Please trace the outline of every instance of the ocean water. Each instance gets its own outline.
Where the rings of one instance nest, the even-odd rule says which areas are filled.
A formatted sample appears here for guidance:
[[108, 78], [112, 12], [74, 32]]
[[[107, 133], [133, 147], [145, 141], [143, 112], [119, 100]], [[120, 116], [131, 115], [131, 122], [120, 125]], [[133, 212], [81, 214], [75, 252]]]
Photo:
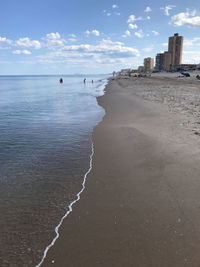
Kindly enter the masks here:
[[[83, 81], [84, 76], [63, 76], [64, 84], [59, 84], [59, 76], [0, 76], [0, 266], [21, 266], [35, 266], [41, 261], [45, 249], [55, 237], [55, 228], [69, 209], [69, 205], [75, 200], [82, 187], [84, 176], [90, 167], [90, 158], [92, 151], [92, 134], [93, 128], [103, 117], [104, 111], [97, 103], [96, 97], [102, 95], [107, 79], [106, 75], [88, 76], [85, 85]], [[94, 83], [90, 82], [93, 78]]]

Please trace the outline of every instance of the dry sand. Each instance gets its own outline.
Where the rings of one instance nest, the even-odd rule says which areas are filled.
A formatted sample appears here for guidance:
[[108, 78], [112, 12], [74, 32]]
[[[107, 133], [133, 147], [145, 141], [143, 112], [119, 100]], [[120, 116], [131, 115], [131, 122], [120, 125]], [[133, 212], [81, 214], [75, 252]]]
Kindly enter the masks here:
[[130, 267], [179, 267], [188, 266], [195, 267], [200, 266], [200, 156], [199, 116], [200, 112], [199, 104], [200, 82], [192, 78], [176, 78], [177, 74], [166, 75], [156, 74], [154, 76], [145, 78], [119, 78], [111, 79], [106, 89], [106, 94], [98, 99], [99, 104], [105, 109], [106, 114], [103, 120], [94, 130], [93, 137], [95, 153], [93, 159], [93, 168], [87, 179], [85, 191], [82, 193], [80, 201], [73, 206], [73, 211], [67, 218], [60, 229], [60, 236], [55, 245], [50, 249], [42, 267], [50, 266], [63, 267], [93, 267], [97, 266], [112, 267]]

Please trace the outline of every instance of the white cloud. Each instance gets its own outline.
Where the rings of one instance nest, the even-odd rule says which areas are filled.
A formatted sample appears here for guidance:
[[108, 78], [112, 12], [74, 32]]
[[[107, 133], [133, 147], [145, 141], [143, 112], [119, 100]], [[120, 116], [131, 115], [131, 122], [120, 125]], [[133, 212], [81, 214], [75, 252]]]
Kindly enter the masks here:
[[74, 34], [70, 34], [68, 35], [72, 38], [76, 38], [76, 35]]
[[107, 16], [111, 16], [111, 13], [106, 10], [103, 10], [103, 13]]
[[28, 50], [23, 50], [22, 53], [26, 55], [30, 55], [32, 53]]
[[152, 33], [156, 36], [160, 34], [156, 31], [154, 30], [153, 30], [152, 29]]
[[150, 20], [152, 18], [149, 16], [147, 16], [147, 20]]
[[131, 14], [133, 15], [130, 15], [127, 21], [127, 23], [131, 23], [137, 21], [138, 20], [142, 20], [142, 17], [140, 17], [136, 18], [135, 15]]
[[175, 26], [181, 26], [196, 27], [200, 27], [200, 16], [195, 16], [196, 12], [195, 11], [191, 12], [187, 11], [186, 12], [182, 12], [175, 15], [171, 17], [171, 23]]
[[125, 33], [127, 36], [131, 36], [131, 34], [129, 30], [126, 30]]
[[57, 32], [56, 33], [52, 33], [46, 34], [46, 37], [51, 40], [56, 40], [61, 38], [60, 34]]
[[183, 51], [183, 63], [186, 64], [192, 63], [193, 64], [199, 64], [200, 62], [200, 50], [192, 50], [190, 51]]
[[162, 43], [163, 48], [164, 47], [168, 47], [168, 43]]
[[13, 42], [12, 40], [5, 38], [7, 37], [1, 37], [0, 35], [0, 50], [5, 50], [10, 49]]
[[32, 53], [28, 50], [15, 50], [11, 53], [18, 55], [24, 54], [25, 55], [29, 55]]
[[115, 10], [119, 8], [116, 4], [113, 4], [112, 7], [112, 9], [115, 9], [113, 10], [111, 12], [106, 10], [103, 10], [103, 12], [106, 16], [117, 15], [115, 16], [119, 16], [122, 14], [120, 12], [114, 11]]
[[112, 6], [113, 9], [115, 9], [119, 7], [115, 4], [113, 5]]
[[169, 6], [162, 7], [159, 9], [164, 10], [164, 14], [167, 16], [171, 15], [169, 13], [170, 10], [176, 7], [177, 6], [171, 5], [167, 5]]
[[97, 44], [99, 45], [90, 45], [86, 44], [66, 46], [64, 49], [60, 49], [57, 51], [53, 51], [49, 52], [42, 56], [38, 57], [38, 62], [49, 67], [49, 63], [54, 66], [58, 63], [64, 66], [70, 65], [70, 70], [80, 68], [84, 71], [86, 65], [93, 69], [93, 71], [98, 68], [100, 72], [102, 69], [106, 72], [112, 71], [114, 67], [114, 69], [130, 68], [139, 64], [140, 55], [139, 51], [135, 48], [126, 46], [120, 42], [113, 42], [110, 40], [103, 40]]
[[50, 49], [55, 49], [55, 47], [59, 47], [63, 46], [68, 42], [64, 39], [61, 39], [61, 37], [59, 33], [58, 32], [54, 33], [53, 32], [45, 35], [47, 36], [44, 38], [43, 38], [46, 42], [46, 46]]
[[130, 28], [128, 29], [137, 29], [139, 27], [135, 24], [129, 23], [128, 27]]
[[10, 44], [9, 45], [13, 42], [11, 40], [6, 38], [7, 37], [1, 37], [0, 35], [0, 44], [4, 44], [2, 43], [6, 44]]
[[69, 34], [70, 38], [68, 40], [71, 42], [76, 42], [77, 40], [76, 35], [74, 34]]
[[60, 50], [58, 51], [52, 52], [40, 57], [40, 59], [45, 60], [51, 60], [60, 62], [64, 62], [72, 60], [75, 62], [100, 62], [100, 61], [105, 63], [106, 64], [109, 62], [116, 62], [139, 56], [139, 51], [135, 48], [125, 46], [122, 42], [114, 42], [110, 40], [105, 40], [104, 38], [98, 45], [94, 45], [86, 44], [66, 46]]
[[130, 15], [127, 21], [127, 23], [130, 23], [135, 21], [135, 15]]
[[71, 42], [76, 42], [78, 40], [75, 38], [69, 38], [68, 40]]
[[148, 13], [152, 11], [152, 10], [148, 5], [145, 10], [143, 11], [147, 13]]
[[130, 31], [128, 30], [125, 31], [125, 34], [122, 35], [123, 38], [130, 37], [131, 35]]
[[144, 37], [144, 34], [142, 30], [140, 30], [134, 33], [136, 37], [140, 38]]
[[192, 47], [196, 45], [199, 46], [200, 44], [200, 37], [195, 37], [197, 38], [189, 39], [185, 39], [184, 42], [184, 47]]
[[142, 51], [147, 52], [151, 52], [153, 49], [153, 47], [148, 47], [143, 49], [142, 50]]
[[76, 42], [77, 41], [76, 34], [75, 34], [72, 33], [68, 35], [71, 37], [67, 40], [70, 42]]
[[41, 43], [39, 41], [35, 40], [31, 40], [27, 37], [23, 38], [18, 39], [15, 43], [15, 46], [29, 48], [40, 49], [41, 47]]
[[101, 33], [97, 30], [92, 30], [91, 34], [96, 35], [94, 36], [99, 36], [100, 34]]
[[87, 30], [85, 33], [88, 35], [91, 35], [100, 36], [100, 32], [99, 31], [95, 29], [96, 30], [90, 30], [92, 31]]

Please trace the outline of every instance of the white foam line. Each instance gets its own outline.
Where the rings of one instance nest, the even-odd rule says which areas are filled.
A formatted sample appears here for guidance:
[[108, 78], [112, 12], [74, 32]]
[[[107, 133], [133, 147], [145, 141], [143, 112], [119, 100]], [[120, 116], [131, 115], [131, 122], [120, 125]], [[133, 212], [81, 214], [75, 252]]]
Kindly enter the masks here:
[[94, 146], [92, 142], [92, 152], [90, 156], [90, 163], [88, 171], [85, 173], [84, 178], [82, 184], [82, 188], [80, 192], [76, 195], [76, 199], [69, 205], [69, 209], [66, 213], [62, 218], [57, 226], [56, 225], [55, 231], [56, 235], [55, 237], [50, 244], [50, 245], [47, 246], [44, 252], [42, 259], [39, 264], [36, 265], [36, 267], [42, 266], [41, 265], [44, 261], [50, 248], [54, 245], [56, 241], [59, 237], [59, 229], [62, 224], [64, 220], [72, 211], [72, 207], [76, 202], [80, 200], [80, 196], [83, 191], [84, 191], [85, 187], [86, 180], [88, 175], [92, 169], [92, 160], [94, 153]]

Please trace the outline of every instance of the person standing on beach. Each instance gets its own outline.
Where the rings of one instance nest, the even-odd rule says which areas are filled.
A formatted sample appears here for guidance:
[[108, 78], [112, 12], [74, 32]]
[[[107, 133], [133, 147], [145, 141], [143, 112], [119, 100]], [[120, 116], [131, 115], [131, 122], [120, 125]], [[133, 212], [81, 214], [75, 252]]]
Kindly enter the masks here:
[[61, 77], [59, 81], [62, 85], [63, 82], [63, 79]]
[[84, 83], [86, 83], [86, 78], [84, 78]]

